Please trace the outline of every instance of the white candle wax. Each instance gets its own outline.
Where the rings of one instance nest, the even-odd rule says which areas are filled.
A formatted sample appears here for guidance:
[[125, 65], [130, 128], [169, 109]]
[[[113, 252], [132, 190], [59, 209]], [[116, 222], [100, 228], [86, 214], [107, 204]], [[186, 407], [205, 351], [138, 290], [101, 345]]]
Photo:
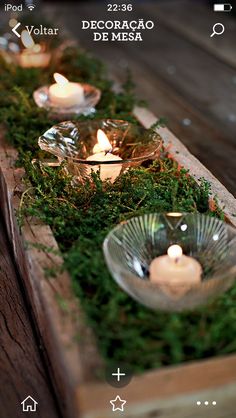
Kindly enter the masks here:
[[[88, 157], [86, 161], [99, 161], [103, 162], [116, 161], [122, 161], [122, 158], [111, 153], [112, 147], [106, 135], [100, 128], [97, 132], [97, 137], [98, 143], [94, 145], [93, 152], [94, 154]], [[119, 175], [121, 171], [121, 164], [99, 164], [101, 165], [96, 165], [89, 167], [90, 173], [89, 171], [89, 175], [93, 169], [96, 173], [100, 168], [100, 177], [102, 181], [109, 180], [113, 183]]]
[[43, 45], [37, 44], [35, 44], [33, 39], [27, 30], [23, 30], [21, 34], [21, 41], [25, 48], [22, 52], [19, 53], [18, 58], [18, 62], [20, 66], [24, 68], [28, 68], [32, 67], [39, 68], [47, 67], [49, 63], [51, 58], [51, 54], [50, 53], [45, 51], [45, 48], [43, 48]]
[[61, 107], [69, 107], [80, 104], [84, 101], [84, 90], [82, 86], [78, 83], [70, 82], [64, 77], [56, 73], [54, 76], [57, 82], [49, 87], [49, 97], [51, 102], [54, 106]]
[[[113, 183], [118, 176], [119, 176], [121, 169], [121, 165], [119, 164], [99, 164], [101, 165], [97, 165], [91, 166], [90, 173], [93, 169], [96, 173], [100, 168], [100, 177], [102, 181], [109, 180]], [[113, 161], [123, 161], [120, 157], [110, 153], [105, 154], [105, 152], [101, 152], [93, 155], [87, 158], [87, 161], [100, 161], [104, 162]]]
[[182, 250], [180, 246], [176, 245], [172, 245], [168, 250], [168, 255], [161, 256], [154, 259], [150, 265], [149, 272], [150, 270], [150, 280], [155, 283], [159, 284], [165, 291], [173, 296], [181, 296], [186, 293], [189, 288], [194, 285], [198, 284], [201, 280], [202, 268], [199, 262], [192, 257], [186, 256], [182, 254]]
[[20, 66], [24, 68], [44, 68], [48, 66], [51, 58], [51, 54], [50, 53], [42, 52], [37, 52], [37, 53], [31, 50], [24, 50], [23, 52], [19, 54], [18, 61]]

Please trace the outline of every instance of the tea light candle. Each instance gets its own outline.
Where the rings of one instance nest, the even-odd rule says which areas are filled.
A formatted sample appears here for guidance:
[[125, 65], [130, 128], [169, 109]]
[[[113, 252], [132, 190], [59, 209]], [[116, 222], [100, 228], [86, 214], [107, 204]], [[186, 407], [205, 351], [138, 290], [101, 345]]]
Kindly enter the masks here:
[[22, 43], [25, 47], [25, 48], [20, 54], [19, 52], [18, 61], [20, 66], [24, 68], [31, 68], [33, 67], [38, 68], [47, 67], [50, 61], [51, 55], [49, 52], [45, 52], [43, 49], [42, 45], [38, 44], [35, 44], [33, 39], [27, 30], [23, 30], [21, 34], [21, 39]]
[[58, 73], [55, 73], [54, 76], [56, 83], [49, 87], [49, 97], [52, 104], [57, 107], [69, 107], [80, 104], [84, 101], [84, 90], [82, 86], [78, 83], [70, 82], [65, 77]]
[[[88, 157], [86, 161], [99, 161], [103, 162], [116, 161], [122, 161], [122, 158], [111, 153], [112, 147], [105, 133], [100, 129], [99, 129], [97, 133], [97, 137], [98, 143], [94, 146], [93, 151], [94, 154]], [[104, 164], [100, 165], [96, 165], [92, 166], [90, 170], [98, 171], [100, 168], [100, 177], [102, 181], [109, 180], [113, 183], [119, 175], [121, 171], [121, 164], [110, 164], [112, 165]]]
[[167, 255], [161, 256], [154, 259], [150, 265], [150, 280], [158, 284], [163, 285], [167, 284], [172, 286], [176, 286], [176, 290], [178, 288], [177, 285], [181, 286], [185, 286], [184, 292], [185, 294], [187, 285], [187, 289], [193, 285], [198, 284], [201, 280], [202, 268], [199, 262], [192, 257], [187, 256], [183, 255], [182, 248], [178, 245], [173, 245], [168, 248]]

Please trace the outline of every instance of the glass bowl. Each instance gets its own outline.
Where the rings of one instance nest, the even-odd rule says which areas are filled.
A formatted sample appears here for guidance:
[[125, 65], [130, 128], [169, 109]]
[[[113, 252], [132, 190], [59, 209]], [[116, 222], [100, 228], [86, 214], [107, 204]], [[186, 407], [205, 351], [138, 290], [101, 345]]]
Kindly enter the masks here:
[[[153, 160], [159, 157], [162, 145], [161, 137], [157, 133], [150, 129], [146, 129], [137, 125], [121, 120], [108, 120], [100, 120], [77, 122], [63, 122], [51, 128], [40, 137], [38, 143], [40, 148], [52, 154], [57, 157], [60, 164], [64, 160], [64, 167], [73, 177], [74, 182], [80, 182], [91, 177], [90, 175], [92, 171], [100, 171], [100, 176], [102, 180], [109, 180], [113, 182], [120, 175], [125, 172], [128, 168], [137, 166], [148, 160]], [[100, 159], [96, 160], [98, 154], [94, 154], [94, 147], [97, 146], [97, 133], [99, 129], [105, 133], [110, 143], [112, 150], [112, 154], [103, 151], [102, 158], [104, 153], [104, 161]]]
[[6, 33], [0, 37], [0, 53], [3, 57], [7, 63], [19, 65], [23, 68], [44, 68], [48, 67], [52, 59], [52, 55], [54, 51], [50, 50], [46, 42], [40, 44], [41, 51], [35, 52], [30, 49], [23, 48], [22, 44], [19, 39], [14, 35]]
[[[156, 213], [133, 218], [115, 227], [108, 235], [104, 242], [103, 248], [106, 262], [111, 274], [117, 283], [132, 297], [144, 305], [155, 310], [174, 311], [178, 312], [187, 309], [192, 309], [207, 302], [211, 297], [215, 297], [226, 291], [234, 282], [236, 275], [236, 229], [218, 219], [200, 214], [182, 213], [174, 213], [160, 214]], [[178, 285], [173, 283], [174, 277], [170, 277], [169, 283], [163, 284], [151, 282], [149, 271], [152, 260], [159, 256], [167, 254], [168, 248], [174, 244], [181, 246], [184, 254], [192, 257], [198, 261], [202, 268], [201, 282], [193, 285], [189, 283]]]
[[49, 86], [45, 86], [41, 87], [34, 92], [33, 95], [34, 100], [38, 107], [48, 109], [55, 119], [64, 119], [64, 117], [69, 117], [75, 115], [82, 115], [87, 116], [91, 114], [95, 113], [95, 106], [99, 101], [101, 97], [101, 91], [93, 86], [86, 84], [80, 84], [84, 90], [84, 99], [83, 103], [79, 103], [75, 105], [68, 107], [58, 107], [52, 104], [50, 99], [49, 92]]

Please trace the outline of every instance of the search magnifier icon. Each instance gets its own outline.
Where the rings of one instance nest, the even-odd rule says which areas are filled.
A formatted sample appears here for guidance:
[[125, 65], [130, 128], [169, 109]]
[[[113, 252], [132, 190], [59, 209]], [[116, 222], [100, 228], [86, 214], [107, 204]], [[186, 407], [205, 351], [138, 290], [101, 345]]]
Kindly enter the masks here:
[[211, 35], [209, 36], [212, 37], [215, 35], [221, 35], [223, 34], [225, 30], [225, 26], [221, 23], [216, 23], [213, 27], [213, 31]]

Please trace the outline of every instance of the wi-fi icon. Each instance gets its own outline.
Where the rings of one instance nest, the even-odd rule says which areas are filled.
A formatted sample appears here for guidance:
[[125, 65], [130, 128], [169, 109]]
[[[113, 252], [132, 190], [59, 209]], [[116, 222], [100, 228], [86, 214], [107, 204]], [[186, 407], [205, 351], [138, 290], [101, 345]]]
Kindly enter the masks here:
[[31, 12], [35, 7], [35, 5], [31, 4], [32, 5], [28, 5], [27, 7]]

